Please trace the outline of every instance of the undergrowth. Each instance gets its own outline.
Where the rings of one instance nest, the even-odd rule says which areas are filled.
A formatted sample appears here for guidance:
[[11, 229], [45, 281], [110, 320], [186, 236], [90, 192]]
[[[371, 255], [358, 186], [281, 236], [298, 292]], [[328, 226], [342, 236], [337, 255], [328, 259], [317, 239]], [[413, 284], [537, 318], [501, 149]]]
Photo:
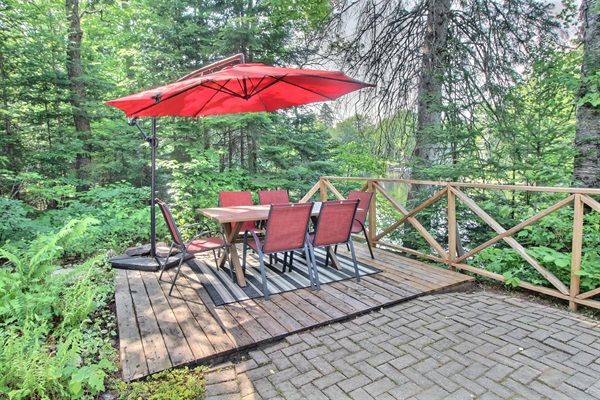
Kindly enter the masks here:
[[119, 399], [126, 400], [161, 400], [166, 399], [193, 400], [202, 399], [204, 395], [204, 386], [206, 382], [204, 378], [204, 372], [207, 367], [198, 367], [191, 370], [186, 368], [163, 371], [152, 375], [142, 381], [129, 383], [121, 381], [114, 387], [119, 393]]
[[116, 371], [117, 356], [110, 342], [110, 337], [116, 335], [115, 328], [102, 319], [102, 312], [114, 296], [114, 280], [104, 256], [92, 256], [85, 261], [67, 268], [62, 268], [59, 263], [70, 245], [82, 240], [89, 225], [97, 222], [92, 218], [70, 221], [58, 233], [40, 236], [31, 241], [26, 248], [7, 245], [0, 248], [0, 260], [3, 264], [0, 270], [0, 394], [11, 399], [63, 398], [67, 399], [90, 398], [105, 390], [105, 381], [109, 373]]

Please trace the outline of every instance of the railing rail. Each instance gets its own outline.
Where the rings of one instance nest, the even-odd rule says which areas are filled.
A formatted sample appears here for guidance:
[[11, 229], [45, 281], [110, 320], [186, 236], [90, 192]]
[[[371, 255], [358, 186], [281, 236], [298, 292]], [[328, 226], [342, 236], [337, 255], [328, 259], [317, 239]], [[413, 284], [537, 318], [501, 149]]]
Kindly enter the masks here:
[[[600, 301], [590, 299], [600, 293], [600, 286], [581, 294], [580, 275], [582, 256], [585, 206], [596, 212], [600, 212], [600, 204], [589, 195], [600, 195], [600, 189], [526, 186], [452, 182], [421, 181], [386, 178], [322, 177], [300, 202], [309, 201], [317, 192], [322, 201], [328, 200], [330, 192], [337, 199], [345, 198], [332, 182], [349, 181], [363, 182], [360, 190], [375, 192], [369, 208], [367, 236], [373, 246], [385, 247], [447, 265], [449, 269], [466, 271], [504, 282], [506, 278], [500, 274], [473, 266], [468, 264], [469, 259], [483, 250], [503, 240], [509, 246], [524, 260], [547, 280], [551, 287], [544, 286], [522, 281], [517, 282], [520, 287], [569, 301], [569, 309], [575, 310], [578, 304], [600, 309]], [[565, 207], [573, 203], [573, 222], [571, 258], [571, 274], [569, 287], [550, 271], [542, 266], [535, 257], [528, 253], [514, 236], [518, 232]], [[524, 221], [507, 229], [500, 224], [469, 196], [464, 192], [464, 188], [486, 190], [555, 193], [568, 193], [568, 197], [538, 212]], [[461, 203], [477, 216], [495, 232], [496, 236], [460, 255], [457, 254], [458, 230], [461, 221], [457, 221], [457, 203]], [[447, 200], [447, 241], [442, 244], [417, 220], [416, 215], [443, 198]], [[381, 185], [389, 182], [411, 185], [422, 185], [439, 188], [433, 195], [411, 210], [407, 208]], [[390, 243], [383, 240], [399, 227], [409, 223], [425, 240], [434, 254], [428, 254], [421, 251]], [[400, 219], [378, 230], [377, 221], [378, 195], [401, 215]]]

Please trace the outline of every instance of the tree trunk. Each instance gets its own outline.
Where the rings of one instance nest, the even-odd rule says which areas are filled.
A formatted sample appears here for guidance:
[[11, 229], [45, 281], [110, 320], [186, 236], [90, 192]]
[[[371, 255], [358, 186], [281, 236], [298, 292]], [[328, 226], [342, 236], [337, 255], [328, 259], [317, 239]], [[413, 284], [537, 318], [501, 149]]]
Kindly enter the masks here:
[[[80, 23], [79, 8], [79, 0], [66, 0], [66, 12], [69, 23], [68, 40], [69, 46], [67, 50], [67, 67], [70, 90], [70, 102], [73, 108], [74, 125], [79, 139], [83, 144], [82, 148], [76, 157], [75, 169], [77, 178], [83, 181], [86, 177], [85, 168], [91, 161], [90, 150], [88, 140], [90, 139], [88, 134], [91, 130], [90, 122], [86, 111], [83, 105], [86, 99], [85, 87], [83, 81], [83, 72], [81, 62], [81, 46], [83, 34]], [[77, 189], [84, 190], [89, 189], [89, 185], [83, 184]]]
[[448, 35], [450, 0], [427, 0], [427, 16], [426, 29], [423, 47], [422, 62], [418, 92], [417, 127], [415, 147], [413, 153], [417, 165], [426, 166], [437, 158], [437, 150], [436, 141], [431, 138], [432, 130], [440, 126], [442, 115], [441, 109], [442, 101], [442, 79]]
[[[573, 175], [574, 179], [581, 182], [584, 187], [595, 188], [600, 187], [600, 109], [587, 101], [576, 110], [576, 127], [575, 144], [577, 151], [574, 162], [574, 170]], [[580, 16], [584, 57], [581, 74], [582, 78], [581, 89], [579, 95], [579, 100], [587, 94], [598, 96], [597, 88], [591, 90], [591, 83], [585, 81], [586, 78], [595, 76], [598, 72], [600, 67], [600, 14], [598, 10], [598, 2], [594, 0], [583, 0], [580, 10]]]

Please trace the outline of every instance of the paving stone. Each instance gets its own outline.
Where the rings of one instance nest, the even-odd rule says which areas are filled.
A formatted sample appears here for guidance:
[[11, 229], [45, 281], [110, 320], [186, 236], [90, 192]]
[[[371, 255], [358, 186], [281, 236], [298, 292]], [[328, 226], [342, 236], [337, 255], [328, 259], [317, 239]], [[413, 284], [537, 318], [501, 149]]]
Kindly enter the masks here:
[[469, 378], [467, 378], [460, 374], [452, 376], [448, 378], [453, 381], [458, 385], [464, 388], [471, 393], [476, 395], [480, 395], [486, 392], [488, 390], [483, 387], [474, 381]]
[[335, 367], [330, 363], [325, 360], [321, 357], [316, 357], [312, 359], [311, 358], [310, 363], [314, 368], [318, 371], [323, 375], [326, 375], [335, 372]]
[[261, 349], [249, 352], [249, 357], [255, 361], [258, 365], [269, 363], [270, 361], [270, 357]]
[[253, 379], [253, 383], [256, 390], [263, 398], [270, 399], [275, 397], [279, 395], [279, 394], [273, 384], [266, 378], [262, 378], [255, 381]]
[[251, 369], [258, 368], [259, 366], [254, 359], [248, 359], [244, 361], [243, 361], [238, 364], [235, 365], [235, 370], [237, 374], [240, 374], [245, 372]]
[[[506, 399], [511, 398], [514, 394], [514, 392], [502, 384], [495, 382], [491, 380], [484, 375], [476, 380], [476, 383], [487, 391], [493, 393], [501, 398]], [[485, 393], [481, 395], [482, 397]]]
[[289, 357], [285, 356], [281, 351], [276, 351], [270, 355], [270, 359], [277, 369], [281, 371], [289, 368], [293, 366], [292, 362], [291, 362]]
[[[361, 373], [365, 375], [370, 379], [373, 380], [377, 380], [383, 378], [385, 375], [380, 370], [375, 367], [374, 367], [367, 362], [359, 362], [355, 364], [356, 369]], [[378, 366], [381, 365], [380, 363]]]
[[288, 347], [282, 349], [281, 352], [287, 356], [290, 356], [294, 354], [300, 353], [310, 348], [310, 346], [305, 342], [301, 341], [301, 342], [295, 344]]
[[364, 386], [372, 382], [371, 380], [364, 375], [359, 375], [352, 377], [340, 382], [337, 384], [341, 389], [347, 393], [349, 393], [360, 387]]
[[422, 392], [422, 388], [414, 382], [410, 381], [400, 386], [398, 386], [388, 391], [388, 393], [396, 399], [406, 399], [410, 398], [415, 395]]
[[293, 378], [290, 381], [293, 385], [299, 388], [311, 382], [316, 379], [320, 378], [322, 376], [318, 371], [314, 370], [312, 370], [300, 375]]
[[486, 372], [486, 376], [492, 380], [496, 382], [501, 382], [507, 375], [511, 374], [514, 370], [514, 369], [505, 365], [501, 364], [498, 364]]
[[292, 379], [297, 378], [300, 374], [298, 370], [294, 367], [291, 367], [285, 370], [272, 370], [271, 374], [268, 377], [271, 383], [276, 384], [284, 381], [288, 381]]
[[224, 369], [220, 369], [213, 371], [204, 373], [204, 376], [208, 383], [209, 384], [214, 384], [234, 380], [236, 379], [236, 369], [232, 366]]
[[564, 381], [567, 384], [583, 391], [585, 391], [592, 386], [598, 382], [598, 377], [593, 377], [587, 374], [581, 372], [578, 372]]
[[450, 395], [447, 391], [436, 385], [429, 388], [420, 393], [415, 396], [418, 399], [426, 400], [437, 399], [444, 399], [446, 398]]
[[340, 359], [335, 361], [331, 363], [336, 369], [338, 371], [348, 378], [355, 376], [359, 374], [359, 371], [350, 364], [344, 359]]
[[382, 394], [388, 391], [397, 386], [397, 384], [388, 377], [383, 377], [383, 378], [375, 381], [365, 386], [364, 385], [364, 390], [372, 396], [378, 398]]
[[312, 383], [308, 383], [300, 388], [300, 390], [302, 394], [305, 399], [318, 400], [329, 400], [327, 396], [322, 392], [317, 389]]
[[341, 373], [337, 371], [336, 372], [330, 373], [312, 381], [313, 384], [318, 388], [322, 390], [337, 383], [347, 379], [348, 378]]
[[322, 356], [330, 352], [328, 348], [323, 345], [319, 345], [321, 346], [314, 347], [307, 350], [302, 353], [304, 357], [308, 360], [320, 356]]
[[541, 372], [532, 368], [528, 366], [524, 365], [515, 372], [511, 374], [511, 378], [517, 381], [526, 385], [538, 377], [541, 373]]
[[206, 392], [212, 396], [221, 395], [226, 394], [239, 393], [239, 389], [237, 381], [227, 381], [229, 382], [224, 382], [213, 384], [208, 384], [206, 387]]
[[352, 399], [371, 400], [375, 400], [376, 398], [370, 395], [366, 390], [361, 387], [358, 387], [360, 388], [354, 390], [349, 393], [349, 395]]
[[336, 385], [332, 385], [334, 386], [330, 386], [323, 389], [323, 393], [330, 399], [340, 400], [345, 399], [350, 399], [349, 395], [346, 393]]
[[245, 396], [254, 393], [256, 390], [254, 386], [251, 381], [246, 374], [238, 374], [237, 379], [239, 388], [240, 396], [244, 397]]

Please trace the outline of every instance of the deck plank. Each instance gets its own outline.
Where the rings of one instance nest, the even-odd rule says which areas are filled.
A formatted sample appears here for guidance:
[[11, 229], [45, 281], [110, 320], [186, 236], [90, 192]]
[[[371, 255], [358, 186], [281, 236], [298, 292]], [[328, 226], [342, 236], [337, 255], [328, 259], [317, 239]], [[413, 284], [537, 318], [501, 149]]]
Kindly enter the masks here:
[[[169, 282], [159, 282], [156, 272], [117, 271], [115, 301], [116, 299], [123, 378], [128, 381], [141, 378], [155, 372], [192, 362], [207, 365], [215, 360], [230, 357], [259, 345], [297, 332], [349, 318], [379, 308], [452, 287], [462, 288], [461, 284], [473, 281], [471, 277], [411, 259], [380, 249], [374, 249], [375, 259], [371, 259], [366, 246], [356, 244], [357, 260], [380, 269], [381, 273], [361, 277], [360, 283], [352, 279], [322, 285], [318, 292], [308, 288], [272, 295], [269, 301], [259, 298], [216, 307], [199, 280], [203, 278], [184, 264], [172, 296], [168, 296]], [[167, 270], [164, 276], [165, 281], [173, 278], [174, 270]]]
[[[173, 290], [173, 295], [169, 296], [169, 292], [171, 285], [169, 282], [161, 281], [159, 283], [168, 304], [171, 308], [177, 322], [181, 329], [187, 343], [194, 356], [194, 360], [208, 356], [215, 353], [215, 349], [201, 327], [181, 295], [177, 284]], [[172, 279], [171, 275], [166, 273], [162, 277]]]
[[158, 324], [170, 359], [174, 366], [187, 363], [195, 360], [193, 352], [188, 344], [187, 340], [164, 293], [158, 281], [155, 273], [151, 274], [143, 274], [142, 278]]
[[172, 366], [155, 314], [142, 279], [142, 272], [130, 270], [127, 273], [136, 316], [146, 359], [149, 374], [161, 371]]
[[135, 312], [128, 281], [126, 270], [118, 270], [116, 276], [115, 298], [120, 344], [120, 356], [121, 360], [128, 360], [123, 365], [123, 376], [127, 376], [130, 379], [137, 379], [148, 375], [148, 368], [140, 334], [135, 316]]
[[[185, 281], [178, 281], [174, 291], [176, 296], [179, 291], [179, 295], [185, 303], [209, 341], [212, 348], [214, 348], [214, 352], [211, 352], [209, 348], [204, 349], [211, 355], [215, 353], [224, 353], [236, 347], [232, 339], [226, 333], [210, 313], [205, 305], [200, 299], [198, 295], [184, 276], [178, 279]], [[171, 280], [174, 276], [174, 272], [167, 271]]]

